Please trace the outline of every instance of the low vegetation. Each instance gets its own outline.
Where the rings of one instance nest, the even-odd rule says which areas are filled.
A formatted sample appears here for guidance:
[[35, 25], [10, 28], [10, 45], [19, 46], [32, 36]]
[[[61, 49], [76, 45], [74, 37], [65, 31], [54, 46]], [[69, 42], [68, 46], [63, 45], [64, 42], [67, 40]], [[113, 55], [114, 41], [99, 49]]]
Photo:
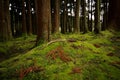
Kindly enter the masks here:
[[[45, 43], [33, 48], [33, 44], [35, 40], [35, 37], [31, 36], [32, 37], [22, 38], [18, 38], [12, 41], [7, 42], [6, 44], [2, 43], [0, 43], [2, 47], [8, 46], [5, 48], [1, 48], [0, 46], [0, 52], [4, 53], [7, 55], [9, 54], [10, 50], [15, 50], [14, 48], [22, 48], [23, 51], [17, 55], [12, 54], [10, 55], [15, 55], [1, 62], [0, 65], [0, 79], [5, 80], [19, 80], [17, 79], [24, 80], [119, 80], [120, 68], [120, 41], [120, 33], [114, 33], [107, 31], [105, 31], [98, 34], [89, 33], [85, 34], [66, 34], [68, 35], [57, 34], [52, 36], [52, 40], [53, 42], [49, 43]], [[12, 47], [13, 49], [8, 49]], [[57, 40], [55, 41], [54, 42], [53, 40]]]
[[23, 54], [30, 50], [34, 47], [35, 43], [35, 37], [37, 36], [32, 36], [34, 35], [26, 37], [25, 36], [23, 37], [17, 38], [7, 42], [0, 42], [0, 54], [1, 58], [0, 56], [0, 61], [2, 61], [9, 58], [13, 57], [20, 54]]

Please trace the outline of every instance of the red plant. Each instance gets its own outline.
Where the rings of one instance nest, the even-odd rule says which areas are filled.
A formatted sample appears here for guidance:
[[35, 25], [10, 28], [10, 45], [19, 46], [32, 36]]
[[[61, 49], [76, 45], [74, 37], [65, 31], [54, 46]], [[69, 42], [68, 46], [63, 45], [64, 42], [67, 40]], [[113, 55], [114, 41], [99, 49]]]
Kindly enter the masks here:
[[77, 67], [71, 69], [73, 70], [69, 73], [72, 74], [81, 73], [81, 68]]
[[23, 80], [24, 77], [31, 72], [37, 72], [45, 70], [44, 69], [44, 68], [36, 66], [31, 66], [31, 67], [24, 69], [25, 68], [21, 68], [19, 72], [19, 76], [20, 80]]
[[60, 58], [63, 62], [68, 62], [73, 60], [66, 54], [61, 46], [60, 46], [55, 49], [49, 52], [46, 57], [50, 59], [55, 60], [56, 58]]

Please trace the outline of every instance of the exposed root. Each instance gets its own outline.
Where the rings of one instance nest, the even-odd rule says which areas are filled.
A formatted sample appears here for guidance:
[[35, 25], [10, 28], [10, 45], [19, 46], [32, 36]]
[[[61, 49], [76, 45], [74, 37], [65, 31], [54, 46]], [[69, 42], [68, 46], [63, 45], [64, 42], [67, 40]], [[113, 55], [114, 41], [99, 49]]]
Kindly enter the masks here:
[[51, 41], [48, 43], [47, 43], [46, 47], [47, 46], [53, 43], [58, 42], [63, 42], [67, 40], [65, 39], [59, 39]]
[[44, 46], [39, 50], [41, 50], [45, 48], [51, 44], [57, 42], [65, 42], [67, 40], [65, 39], [57, 39], [49, 42]]

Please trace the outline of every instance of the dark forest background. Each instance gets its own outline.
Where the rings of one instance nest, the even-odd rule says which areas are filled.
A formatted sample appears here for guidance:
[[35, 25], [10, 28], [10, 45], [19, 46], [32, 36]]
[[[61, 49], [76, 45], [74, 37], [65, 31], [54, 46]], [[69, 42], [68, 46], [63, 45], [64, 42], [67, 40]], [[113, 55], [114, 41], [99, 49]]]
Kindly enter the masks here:
[[108, 29], [120, 30], [119, 26], [120, 26], [119, 22], [120, 20], [120, 16], [119, 18], [120, 11], [119, 0], [114, 0], [116, 1], [110, 0], [111, 1], [107, 0], [1, 0], [0, 5], [0, 11], [1, 9], [0, 16], [0, 27], [1, 25], [0, 32], [0, 41], [4, 41], [9, 40], [15, 37], [18, 37], [22, 35], [30, 35], [34, 34], [37, 35], [37, 42], [39, 42], [39, 40], [48, 41], [49, 41], [50, 37], [51, 34], [60, 32], [64, 34], [69, 33], [85, 33], [89, 32], [100, 33], [100, 31], [102, 31]]

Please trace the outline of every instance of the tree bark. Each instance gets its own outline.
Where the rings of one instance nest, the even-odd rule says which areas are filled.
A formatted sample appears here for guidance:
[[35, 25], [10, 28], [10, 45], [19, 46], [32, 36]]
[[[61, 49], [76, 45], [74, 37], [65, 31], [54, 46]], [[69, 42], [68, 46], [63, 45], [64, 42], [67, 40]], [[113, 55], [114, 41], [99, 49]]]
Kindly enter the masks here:
[[100, 33], [101, 30], [100, 25], [100, 0], [96, 0], [95, 5], [95, 24], [94, 29], [95, 27], [94, 32], [96, 33]]
[[92, 6], [93, 0], [91, 0], [91, 18], [90, 27], [90, 31], [93, 31], [93, 18], [92, 20], [93, 12], [93, 8], [92, 10], [93, 7]]
[[28, 27], [29, 25], [28, 34], [31, 35], [32, 33], [32, 22], [31, 9], [31, 2], [32, 1], [28, 0]]
[[74, 28], [74, 32], [77, 33], [81, 30], [79, 30], [80, 26], [80, 22], [79, 24], [80, 20], [80, 14], [79, 16], [80, 10], [80, 0], [76, 0], [76, 6], [75, 11], [75, 15]]
[[120, 0], [109, 0], [109, 7], [108, 20], [108, 24], [109, 30], [110, 28], [115, 30], [120, 31], [120, 15], [119, 17], [120, 13], [120, 3], [119, 5], [120, 1]]
[[108, 0], [104, 1], [103, 6], [104, 4], [104, 8], [103, 21], [102, 30], [106, 30], [107, 26], [107, 19], [108, 17], [107, 12], [108, 14], [107, 9], [107, 1]]
[[0, 22], [0, 41], [3, 41], [3, 30], [4, 20], [4, 16], [3, 13], [4, 15], [3, 11], [4, 13], [3, 9], [4, 11], [3, 7], [3, 0], [0, 0], [0, 11], [1, 9], [0, 14], [0, 19], [1, 17]]
[[42, 43], [48, 41], [49, 41], [49, 30], [48, 32], [50, 24], [49, 22], [51, 22], [50, 19], [50, 6], [49, 8], [50, 4], [50, 0], [37, 0], [37, 23], [38, 21], [37, 25], [38, 23], [37, 28], [37, 44]]
[[52, 32], [53, 31], [52, 33], [56, 33], [59, 32], [60, 22], [60, 13], [59, 15], [60, 7], [60, 0], [53, 0], [55, 1], [54, 4], [55, 2], [54, 9], [54, 22], [52, 30], [53, 28]]
[[83, 20], [84, 32], [83, 30], [84, 33], [88, 32], [87, 20], [86, 17], [87, 16], [86, 13], [86, 2], [87, 1], [83, 0]]
[[23, 35], [27, 35], [27, 31], [26, 24], [26, 18], [25, 5], [24, 4], [25, 0], [22, 0], [22, 31]]
[[63, 17], [64, 21], [63, 19], [63, 33], [66, 33], [67, 29], [67, 0], [63, 1], [66, 2], [64, 4]]
[[0, 11], [1, 9], [0, 14], [0, 19], [1, 17], [0, 22], [0, 41], [6, 41], [11, 39], [12, 37], [11, 27], [10, 24], [10, 20], [9, 7], [9, 0], [4, 1], [6, 0], [1, 0], [0, 3]]

